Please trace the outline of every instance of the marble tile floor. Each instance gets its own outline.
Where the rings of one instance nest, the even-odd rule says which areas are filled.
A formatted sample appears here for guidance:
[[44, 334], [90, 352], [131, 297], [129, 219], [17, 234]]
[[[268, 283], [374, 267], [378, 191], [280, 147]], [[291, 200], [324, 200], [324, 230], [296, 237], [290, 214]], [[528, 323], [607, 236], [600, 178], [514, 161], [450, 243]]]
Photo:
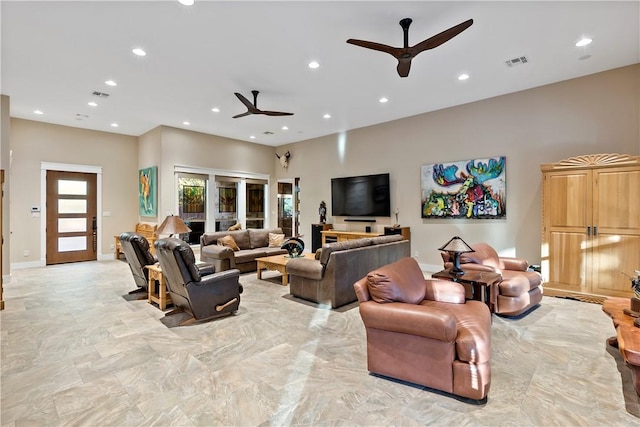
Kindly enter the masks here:
[[135, 288], [128, 266], [123, 261], [101, 261], [13, 271], [10, 283], [5, 284], [5, 310], [0, 312], [1, 352], [0, 426], [241, 426], [322, 425], [563, 426], [640, 426], [640, 402], [632, 387], [630, 373], [616, 350], [606, 346], [605, 340], [614, 333], [612, 324], [599, 305], [547, 297], [539, 308], [521, 319], [511, 320], [494, 316], [492, 330], [492, 383], [487, 404], [473, 405], [412, 385], [370, 375], [366, 369], [366, 335], [355, 303], [344, 310], [331, 311], [287, 297], [289, 288], [281, 286], [278, 273], [264, 273], [268, 280], [258, 281], [252, 272], [241, 277], [244, 289], [239, 312], [234, 316], [184, 327], [167, 328], [159, 320], [164, 313], [145, 301], [127, 301], [121, 296]]

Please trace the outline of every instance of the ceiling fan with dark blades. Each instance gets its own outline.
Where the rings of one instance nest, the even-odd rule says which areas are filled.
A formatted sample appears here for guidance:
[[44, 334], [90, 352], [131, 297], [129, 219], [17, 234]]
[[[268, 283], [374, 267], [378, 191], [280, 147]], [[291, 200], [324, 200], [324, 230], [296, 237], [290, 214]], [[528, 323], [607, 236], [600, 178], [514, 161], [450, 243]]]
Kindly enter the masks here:
[[448, 41], [470, 27], [474, 23], [472, 18], [446, 30], [419, 43], [413, 46], [409, 46], [408, 37], [408, 30], [412, 22], [412, 18], [404, 18], [399, 23], [403, 30], [404, 36], [404, 47], [398, 48], [378, 43], [368, 41], [353, 39], [348, 39], [347, 43], [370, 49], [388, 53], [398, 60], [397, 70], [400, 77], [407, 77], [409, 73], [411, 65], [411, 60], [420, 53], [426, 50], [432, 49], [437, 47]]
[[236, 92], [235, 94], [240, 101], [247, 107], [248, 111], [244, 113], [233, 116], [233, 118], [238, 118], [250, 115], [256, 114], [260, 114], [270, 116], [286, 116], [293, 115], [293, 113], [273, 111], [261, 110], [257, 108], [257, 97], [260, 92], [256, 90], [252, 90], [253, 98], [253, 104], [245, 97], [241, 94]]

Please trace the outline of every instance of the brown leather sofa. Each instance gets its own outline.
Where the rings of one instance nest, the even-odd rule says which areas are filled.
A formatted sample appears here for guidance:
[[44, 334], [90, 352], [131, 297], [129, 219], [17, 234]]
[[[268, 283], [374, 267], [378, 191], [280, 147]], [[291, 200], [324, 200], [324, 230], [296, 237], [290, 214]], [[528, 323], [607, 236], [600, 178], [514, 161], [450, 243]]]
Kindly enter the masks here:
[[132, 273], [135, 283], [139, 288], [129, 293], [140, 292], [148, 292], [148, 270], [144, 267], [157, 263], [157, 258], [152, 254], [149, 242], [143, 235], [133, 232], [125, 232], [119, 235], [119, 240], [121, 244], [121, 248], [125, 255], [128, 264]]
[[353, 287], [353, 283], [365, 275], [371, 270], [410, 255], [410, 242], [398, 235], [364, 238], [324, 244], [316, 260], [312, 259], [298, 258], [289, 260], [286, 267], [290, 278], [290, 294], [294, 296], [333, 308], [337, 308], [357, 300]]
[[155, 241], [156, 251], [163, 274], [166, 279], [167, 289], [174, 304], [178, 309], [166, 314], [170, 316], [178, 311], [184, 311], [191, 315], [191, 319], [181, 322], [181, 325], [198, 320], [204, 320], [228, 315], [238, 310], [243, 286], [239, 282], [240, 272], [236, 269], [216, 273], [213, 266], [209, 265], [197, 266], [194, 254], [188, 243], [175, 238], [167, 238]]
[[360, 304], [359, 309], [367, 333], [367, 356], [368, 370], [373, 373], [406, 381], [472, 400], [476, 403], [485, 401], [490, 387], [491, 323], [491, 313], [484, 303], [477, 301], [465, 301], [465, 290], [459, 283], [434, 279], [425, 279], [416, 261], [407, 257], [373, 271], [353, 285]]
[[[275, 228], [273, 229], [250, 229], [230, 231], [210, 232], [203, 234], [200, 239], [200, 247], [201, 251], [200, 256], [201, 261], [213, 264], [217, 272], [232, 269], [237, 269], [243, 273], [257, 270], [257, 265], [256, 258], [281, 254], [285, 254], [288, 252], [279, 246], [275, 247], [269, 247], [269, 233], [278, 234], [283, 234], [282, 228]], [[239, 250], [235, 251], [229, 247], [218, 245], [218, 240], [230, 235], [237, 245]]]
[[[528, 270], [529, 264], [524, 258], [499, 257], [495, 249], [485, 243], [477, 243], [470, 245], [475, 252], [465, 253], [460, 256], [460, 266], [462, 270], [469, 270], [493, 272], [501, 274], [503, 278], [492, 291], [497, 288], [497, 296], [492, 295], [492, 300], [496, 301], [494, 312], [506, 316], [517, 316], [524, 313], [541, 302], [543, 293], [542, 277], [539, 273]], [[445, 269], [450, 269], [453, 265], [449, 253], [441, 252]]]

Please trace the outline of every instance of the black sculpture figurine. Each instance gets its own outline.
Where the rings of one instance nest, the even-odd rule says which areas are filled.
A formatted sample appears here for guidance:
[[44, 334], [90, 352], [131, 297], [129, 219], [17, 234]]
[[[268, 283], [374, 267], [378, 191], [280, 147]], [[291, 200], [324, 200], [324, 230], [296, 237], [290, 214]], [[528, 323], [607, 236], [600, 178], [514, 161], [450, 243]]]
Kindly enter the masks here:
[[320, 223], [324, 224], [326, 221], [326, 205], [325, 201], [321, 201], [319, 208], [320, 222]]

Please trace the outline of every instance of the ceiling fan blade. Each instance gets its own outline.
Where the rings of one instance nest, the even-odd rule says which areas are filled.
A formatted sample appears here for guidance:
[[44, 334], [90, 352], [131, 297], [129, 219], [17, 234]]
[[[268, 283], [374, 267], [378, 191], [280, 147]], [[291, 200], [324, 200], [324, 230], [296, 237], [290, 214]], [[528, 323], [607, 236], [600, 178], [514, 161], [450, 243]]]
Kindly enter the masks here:
[[260, 114], [264, 114], [270, 116], [287, 116], [294, 115], [294, 113], [283, 112], [271, 111], [260, 111], [259, 115]]
[[368, 41], [353, 39], [348, 39], [347, 43], [366, 48], [387, 53], [398, 58], [400, 49], [390, 46], [378, 43]]
[[243, 117], [248, 115], [255, 114], [249, 111], [247, 111], [247, 112], [233, 116], [234, 119], [237, 118]]
[[473, 24], [473, 18], [466, 21], [448, 29], [442, 32], [423, 41], [411, 48], [413, 55], [414, 56], [423, 51], [435, 48], [448, 41], [462, 32], [468, 28]]
[[241, 94], [236, 92], [235, 94], [238, 99], [250, 110], [256, 107], [245, 97]]
[[407, 77], [409, 73], [411, 65], [411, 59], [407, 60], [399, 60], [398, 62], [397, 71], [400, 77]]

